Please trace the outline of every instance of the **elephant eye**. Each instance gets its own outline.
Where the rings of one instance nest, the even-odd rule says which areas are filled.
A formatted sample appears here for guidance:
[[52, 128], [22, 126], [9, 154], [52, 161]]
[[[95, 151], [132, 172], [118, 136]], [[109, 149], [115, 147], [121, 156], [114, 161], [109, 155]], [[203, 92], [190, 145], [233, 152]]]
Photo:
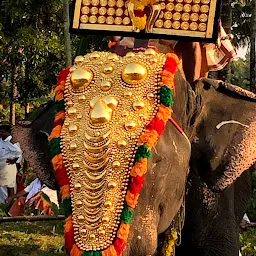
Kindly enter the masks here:
[[147, 76], [148, 72], [147, 73], [147, 68], [143, 65], [139, 63], [133, 62], [135, 63], [130, 63], [125, 66], [122, 72], [122, 77], [123, 81], [129, 84], [134, 85], [141, 83]]
[[89, 85], [93, 78], [93, 73], [90, 69], [86, 68], [79, 67], [71, 73], [71, 83], [74, 90], [80, 90], [85, 88]]

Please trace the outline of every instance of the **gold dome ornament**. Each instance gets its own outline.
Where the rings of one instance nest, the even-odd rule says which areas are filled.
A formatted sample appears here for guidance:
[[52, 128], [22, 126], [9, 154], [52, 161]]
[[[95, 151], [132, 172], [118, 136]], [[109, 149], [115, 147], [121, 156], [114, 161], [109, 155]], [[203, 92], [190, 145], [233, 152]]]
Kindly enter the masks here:
[[82, 56], [77, 56], [74, 61], [75, 64], [80, 64], [84, 61], [84, 57]]
[[117, 185], [117, 183], [113, 181], [109, 181], [108, 184], [108, 188], [112, 189], [116, 187]]
[[106, 91], [110, 90], [111, 86], [112, 86], [111, 82], [107, 81], [105, 81], [105, 80], [101, 82], [100, 87], [102, 91]]
[[67, 111], [68, 115], [70, 116], [74, 116], [75, 115], [77, 111], [76, 108], [72, 107], [70, 107]]
[[113, 66], [109, 65], [105, 66], [103, 69], [103, 73], [106, 74], [111, 74], [112, 73], [114, 69]]
[[113, 111], [117, 106], [118, 104], [118, 102], [114, 97], [110, 96], [106, 95], [108, 96], [101, 97], [97, 97], [93, 98], [90, 102], [91, 113], [90, 114], [90, 118], [93, 124], [105, 124], [109, 122], [111, 120]]
[[127, 64], [122, 72], [122, 77], [124, 81], [125, 82], [129, 84], [135, 85], [139, 83], [144, 79], [147, 77], [147, 70], [145, 66], [139, 63], [131, 63]]
[[156, 55], [156, 51], [155, 50], [151, 48], [147, 48], [145, 51], [145, 55], [147, 55], [151, 56]]
[[93, 78], [93, 74], [91, 70], [82, 68], [78, 68], [73, 72], [71, 74], [71, 82], [74, 89], [79, 89], [87, 87], [89, 85]]
[[125, 128], [127, 131], [131, 131], [134, 130], [137, 125], [134, 121], [129, 120], [129, 122], [128, 120], [125, 124]]
[[134, 111], [135, 110], [142, 110], [145, 106], [144, 102], [139, 100], [136, 100], [133, 104]]

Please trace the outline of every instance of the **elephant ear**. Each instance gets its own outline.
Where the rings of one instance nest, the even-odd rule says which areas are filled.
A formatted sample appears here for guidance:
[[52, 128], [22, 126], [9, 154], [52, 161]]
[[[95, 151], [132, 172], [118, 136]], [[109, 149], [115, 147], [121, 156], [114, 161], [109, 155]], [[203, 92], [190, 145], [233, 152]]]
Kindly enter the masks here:
[[33, 169], [37, 176], [43, 184], [47, 185], [50, 189], [57, 189], [58, 187], [55, 178], [50, 158], [50, 155], [48, 145], [48, 134], [43, 131], [39, 131], [35, 133], [33, 130], [33, 123], [29, 122], [19, 122], [12, 128], [13, 140], [15, 142], [19, 142], [23, 153], [23, 158], [28, 162], [30, 167]]
[[201, 94], [203, 102], [203, 107], [198, 121], [196, 135], [192, 147], [191, 168], [198, 171], [203, 180], [214, 190], [221, 191], [229, 187], [251, 166], [256, 162], [256, 95], [241, 88], [221, 81], [206, 79], [201, 79], [197, 85], [197, 93]]

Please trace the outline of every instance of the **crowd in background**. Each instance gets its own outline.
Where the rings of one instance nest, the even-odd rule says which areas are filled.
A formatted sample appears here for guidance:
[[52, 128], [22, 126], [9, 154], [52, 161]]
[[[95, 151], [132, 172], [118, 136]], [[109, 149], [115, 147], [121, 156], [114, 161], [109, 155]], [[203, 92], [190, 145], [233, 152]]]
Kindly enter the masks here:
[[7, 213], [11, 216], [17, 216], [26, 214], [26, 212], [32, 213], [47, 214], [47, 215], [54, 214], [53, 209], [53, 204], [58, 207], [58, 202], [57, 191], [49, 188], [36, 177], [33, 181], [26, 186], [26, 173], [23, 172], [22, 163], [22, 151], [19, 143], [12, 143], [11, 127], [8, 125], [0, 125], [0, 203], [4, 204], [8, 204], [9, 212]]

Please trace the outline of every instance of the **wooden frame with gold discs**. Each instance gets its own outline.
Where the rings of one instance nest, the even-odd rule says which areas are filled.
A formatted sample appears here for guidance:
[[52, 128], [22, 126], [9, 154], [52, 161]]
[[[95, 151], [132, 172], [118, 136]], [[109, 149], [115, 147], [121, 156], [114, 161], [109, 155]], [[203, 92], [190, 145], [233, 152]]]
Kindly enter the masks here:
[[66, 116], [61, 135], [61, 145], [65, 166], [68, 172], [71, 191], [72, 209], [72, 219], [76, 243], [79, 248], [86, 251], [95, 250], [103, 250], [112, 244], [118, 227], [127, 189], [130, 171], [133, 165], [136, 150], [138, 146], [138, 140], [145, 127], [156, 114], [158, 110], [159, 100], [157, 93], [160, 85], [161, 75], [166, 58], [164, 54], [157, 54], [150, 48], [144, 53], [128, 53], [124, 58], [112, 53], [102, 52], [94, 52], [85, 56], [78, 56], [75, 60], [75, 65], [70, 68], [70, 73], [67, 78], [65, 86], [65, 100]]
[[128, 11], [127, 4], [130, 0], [76, 0], [74, 4], [74, 14], [71, 26], [71, 30], [75, 32], [89, 31], [92, 33], [102, 31], [108, 34], [140, 37], [149, 38], [171, 38], [173, 39], [181, 37], [195, 41], [214, 41], [217, 39], [218, 31], [218, 21], [220, 6], [220, 0], [159, 0], [158, 5], [161, 10], [158, 15], [158, 16], [151, 19], [151, 14], [148, 14], [147, 21], [152, 23], [150, 31], [134, 31], [133, 23]]

